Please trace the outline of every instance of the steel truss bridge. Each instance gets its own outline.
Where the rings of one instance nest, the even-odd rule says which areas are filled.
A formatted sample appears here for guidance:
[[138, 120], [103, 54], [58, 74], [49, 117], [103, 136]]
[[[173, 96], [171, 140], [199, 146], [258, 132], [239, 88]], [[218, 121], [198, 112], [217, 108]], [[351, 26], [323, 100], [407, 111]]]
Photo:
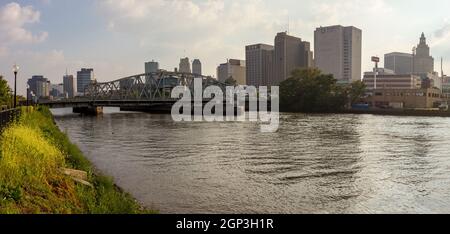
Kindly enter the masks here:
[[[220, 87], [225, 95], [226, 84], [218, 81], [211, 77], [203, 76], [189, 73], [171, 72], [165, 72], [147, 73], [123, 78], [109, 82], [94, 82], [85, 88], [85, 95], [81, 97], [77, 97], [58, 101], [51, 101], [41, 102], [38, 104], [46, 105], [52, 108], [58, 108], [73, 107], [76, 113], [75, 109], [79, 109], [82, 113], [84, 108], [113, 107], [119, 107], [124, 110], [166, 110], [172, 106], [179, 98], [171, 98], [171, 92], [175, 86], [184, 86], [190, 90], [192, 95], [194, 94], [194, 78], [201, 78], [203, 91], [207, 87], [213, 85]], [[202, 100], [206, 102], [210, 100]]]

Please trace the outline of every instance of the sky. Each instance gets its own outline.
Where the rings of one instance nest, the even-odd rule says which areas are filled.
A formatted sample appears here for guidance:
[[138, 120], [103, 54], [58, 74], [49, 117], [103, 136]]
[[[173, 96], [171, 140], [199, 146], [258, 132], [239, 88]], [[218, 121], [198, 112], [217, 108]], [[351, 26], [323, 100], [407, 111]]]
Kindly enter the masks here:
[[251, 0], [18, 0], [14, 1], [0, 0], [0, 73], [13, 85], [12, 67], [16, 62], [21, 68], [18, 77], [18, 94], [25, 94], [26, 82], [33, 75], [43, 75], [50, 79], [52, 83], [62, 83], [62, 78], [65, 73], [76, 75], [76, 71], [83, 67], [94, 68], [96, 79], [101, 82], [114, 80], [144, 72], [144, 62], [154, 60], [159, 62], [161, 68], [171, 70], [178, 66], [180, 57], [196, 58], [201, 59], [205, 75], [216, 75], [216, 67], [228, 58], [245, 59], [245, 45], [260, 43], [273, 44], [274, 38], [277, 32], [286, 31], [314, 44], [313, 34], [316, 27], [334, 25], [355, 26], [363, 30], [363, 71], [371, 70], [373, 66], [369, 57], [376, 55], [382, 57], [386, 53], [397, 51], [410, 53], [413, 46], [417, 44], [421, 33], [425, 33], [432, 54], [435, 58], [435, 70], [440, 71], [440, 58], [444, 57], [444, 72], [450, 72], [450, 1], [446, 0]]

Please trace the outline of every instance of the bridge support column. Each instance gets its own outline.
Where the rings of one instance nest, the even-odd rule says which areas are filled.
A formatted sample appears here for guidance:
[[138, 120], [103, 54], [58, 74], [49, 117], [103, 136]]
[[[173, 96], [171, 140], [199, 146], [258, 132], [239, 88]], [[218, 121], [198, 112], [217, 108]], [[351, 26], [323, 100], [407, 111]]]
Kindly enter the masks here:
[[103, 107], [97, 106], [89, 106], [87, 107], [73, 107], [73, 113], [78, 113], [86, 115], [99, 115], [103, 113]]

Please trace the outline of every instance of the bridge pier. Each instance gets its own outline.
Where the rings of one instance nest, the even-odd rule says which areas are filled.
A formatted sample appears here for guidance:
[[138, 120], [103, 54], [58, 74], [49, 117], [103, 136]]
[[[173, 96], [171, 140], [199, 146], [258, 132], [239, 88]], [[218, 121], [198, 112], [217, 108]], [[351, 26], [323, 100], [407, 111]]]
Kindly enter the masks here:
[[87, 106], [85, 107], [73, 107], [73, 113], [77, 113], [87, 115], [99, 115], [103, 113], [103, 107], [97, 106]]

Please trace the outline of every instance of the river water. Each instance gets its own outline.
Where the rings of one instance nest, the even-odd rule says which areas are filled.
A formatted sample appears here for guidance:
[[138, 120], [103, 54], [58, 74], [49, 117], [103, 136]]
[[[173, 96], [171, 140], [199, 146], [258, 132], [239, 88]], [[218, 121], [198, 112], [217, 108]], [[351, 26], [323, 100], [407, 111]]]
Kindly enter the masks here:
[[57, 124], [82, 150], [98, 169], [115, 179], [116, 183], [147, 207], [158, 210], [162, 213], [362, 213], [450, 213], [450, 118], [428, 117], [394, 117], [363, 115], [327, 115], [281, 114], [280, 127], [278, 133], [260, 133], [260, 126], [255, 123], [243, 122], [207, 123], [174, 123], [169, 115], [123, 112], [113, 108], [105, 110], [105, 114], [97, 117], [82, 117], [71, 113], [71, 109], [53, 110]]

